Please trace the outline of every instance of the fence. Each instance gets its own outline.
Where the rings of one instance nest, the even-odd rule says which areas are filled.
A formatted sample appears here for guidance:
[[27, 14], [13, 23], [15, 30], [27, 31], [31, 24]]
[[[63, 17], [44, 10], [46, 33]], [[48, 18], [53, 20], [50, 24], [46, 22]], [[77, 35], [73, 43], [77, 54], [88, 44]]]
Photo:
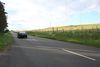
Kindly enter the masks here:
[[72, 26], [68, 26], [56, 27], [47, 28], [43, 29], [35, 30], [33, 31], [46, 32], [64, 32], [74, 30], [95, 30], [93, 29], [98, 30], [100, 29], [100, 24], [94, 24], [92, 25], [82, 25]]

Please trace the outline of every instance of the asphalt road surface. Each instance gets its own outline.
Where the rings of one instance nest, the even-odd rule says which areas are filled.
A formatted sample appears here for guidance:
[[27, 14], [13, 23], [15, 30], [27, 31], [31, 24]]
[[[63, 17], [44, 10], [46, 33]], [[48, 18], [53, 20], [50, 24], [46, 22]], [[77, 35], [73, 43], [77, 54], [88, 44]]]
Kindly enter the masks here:
[[9, 49], [9, 51], [4, 53], [0, 53], [0, 67], [100, 67], [100, 48], [97, 48], [86, 46], [81, 45], [77, 44], [64, 42], [53, 40], [43, 38], [28, 36], [28, 38], [26, 39], [19, 39], [15, 36], [17, 36], [16, 33], [12, 33], [14, 38], [14, 43], [11, 49]]

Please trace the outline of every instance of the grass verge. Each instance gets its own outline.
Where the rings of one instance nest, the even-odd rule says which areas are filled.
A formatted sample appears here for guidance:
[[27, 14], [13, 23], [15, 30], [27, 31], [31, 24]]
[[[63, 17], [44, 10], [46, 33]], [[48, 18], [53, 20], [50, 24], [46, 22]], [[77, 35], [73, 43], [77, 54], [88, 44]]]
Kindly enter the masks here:
[[43, 32], [37, 31], [38, 32], [34, 31], [29, 31], [28, 33], [29, 35], [41, 37], [46, 38], [57, 40], [68, 42], [78, 43], [83, 45], [92, 46], [100, 48], [100, 30], [96, 29], [92, 29], [90, 30], [76, 30], [70, 31], [60, 32], [62, 31], [58, 32], [60, 31], [54, 32], [49, 32], [41, 31]]
[[10, 47], [13, 41], [13, 38], [10, 32], [6, 33], [0, 33], [0, 51], [4, 51], [5, 50], [9, 47]]

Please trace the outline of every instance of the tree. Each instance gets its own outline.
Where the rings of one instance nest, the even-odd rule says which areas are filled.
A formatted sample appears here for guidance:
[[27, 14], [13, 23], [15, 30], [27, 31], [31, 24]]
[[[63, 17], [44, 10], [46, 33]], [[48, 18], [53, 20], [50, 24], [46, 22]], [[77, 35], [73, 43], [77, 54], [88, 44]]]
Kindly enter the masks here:
[[0, 1], [0, 32], [3, 32], [7, 27], [7, 19], [6, 15], [7, 13], [5, 11], [4, 7], [4, 3]]

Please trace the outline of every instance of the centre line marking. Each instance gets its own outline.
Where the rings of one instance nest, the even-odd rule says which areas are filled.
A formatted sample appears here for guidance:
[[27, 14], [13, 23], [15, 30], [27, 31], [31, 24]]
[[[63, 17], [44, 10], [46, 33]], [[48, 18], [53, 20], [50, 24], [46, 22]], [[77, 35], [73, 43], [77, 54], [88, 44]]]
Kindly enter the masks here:
[[90, 59], [88, 60], [96, 61], [96, 59], [83, 55], [75, 52], [64, 49], [62, 49], [62, 50], [75, 55], [85, 58]]

